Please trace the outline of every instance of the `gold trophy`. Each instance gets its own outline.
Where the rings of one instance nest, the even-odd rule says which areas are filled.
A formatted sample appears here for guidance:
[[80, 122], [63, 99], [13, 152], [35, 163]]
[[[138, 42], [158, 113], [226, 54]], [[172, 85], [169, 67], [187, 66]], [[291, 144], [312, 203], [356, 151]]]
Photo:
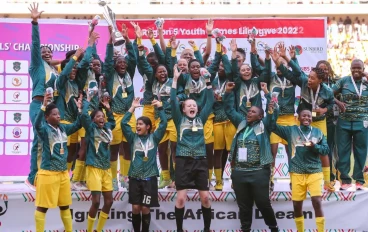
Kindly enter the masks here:
[[116, 23], [116, 19], [115, 14], [107, 4], [106, 1], [102, 0], [99, 0], [98, 4], [104, 9], [103, 13], [104, 17], [107, 22], [109, 26], [112, 26], [112, 39], [114, 46], [120, 46], [124, 44], [125, 42], [125, 41], [122, 34], [121, 33], [117, 28]]

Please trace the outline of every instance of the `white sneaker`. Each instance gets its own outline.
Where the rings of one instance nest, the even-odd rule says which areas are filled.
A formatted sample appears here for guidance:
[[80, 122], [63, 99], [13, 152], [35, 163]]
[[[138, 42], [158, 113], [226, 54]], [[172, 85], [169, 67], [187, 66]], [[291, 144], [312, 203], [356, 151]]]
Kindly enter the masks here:
[[25, 181], [25, 185], [29, 187], [31, 190], [35, 192], [36, 191], [36, 187], [29, 182], [28, 177]]
[[88, 188], [82, 184], [82, 183], [78, 181], [74, 182], [72, 180], [71, 187], [73, 191], [88, 191]]

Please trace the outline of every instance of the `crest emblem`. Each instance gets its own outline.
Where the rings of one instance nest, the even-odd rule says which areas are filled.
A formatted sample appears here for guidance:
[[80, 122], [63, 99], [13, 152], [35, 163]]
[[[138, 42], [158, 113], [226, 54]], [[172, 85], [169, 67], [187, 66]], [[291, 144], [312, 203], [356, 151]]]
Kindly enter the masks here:
[[15, 122], [19, 123], [21, 120], [21, 118], [22, 114], [20, 113], [14, 113], [14, 118], [13, 118]]
[[18, 72], [21, 68], [21, 63], [17, 61], [15, 62], [13, 62], [13, 67], [14, 71]]
[[13, 76], [12, 81], [13, 86], [17, 86], [16, 87], [21, 85], [22, 83], [22, 79], [19, 77], [14, 77]]
[[13, 137], [16, 138], [20, 138], [22, 133], [21, 129], [19, 127], [15, 127], [12, 132], [13, 133]]

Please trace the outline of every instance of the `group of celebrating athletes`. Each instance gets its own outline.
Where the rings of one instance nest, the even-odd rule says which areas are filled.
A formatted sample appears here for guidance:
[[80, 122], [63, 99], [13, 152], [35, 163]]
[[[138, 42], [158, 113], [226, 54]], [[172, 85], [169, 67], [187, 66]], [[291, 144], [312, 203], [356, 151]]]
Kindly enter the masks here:
[[[231, 180], [239, 208], [242, 231], [251, 231], [253, 203], [263, 215], [266, 225], [273, 231], [279, 230], [268, 192], [273, 188], [273, 166], [279, 142], [284, 144], [289, 158], [292, 196], [297, 231], [304, 231], [303, 203], [309, 190], [315, 212], [318, 231], [324, 231], [325, 221], [321, 204], [323, 182], [325, 190], [334, 191], [335, 176], [331, 172], [332, 153], [337, 145], [338, 157], [337, 169], [342, 183], [341, 189], [348, 189], [353, 181], [349, 175], [351, 146], [355, 157], [353, 178], [356, 182], [357, 189], [362, 189], [364, 182], [363, 174], [368, 142], [368, 100], [367, 79], [362, 60], [354, 60], [351, 65], [352, 76], [337, 79], [327, 61], [319, 61], [308, 75], [300, 70], [294, 47], [286, 49], [284, 45], [266, 50], [264, 60], [257, 53], [254, 38], [251, 42], [250, 64], [244, 63], [246, 55], [244, 50], [238, 48], [235, 39], [231, 40], [230, 46], [232, 55], [229, 60], [220, 39], [216, 38], [216, 52], [213, 60], [209, 60], [214, 20], [209, 20], [206, 26], [207, 36], [207, 46], [203, 57], [194, 42], [190, 41], [191, 49], [184, 49], [178, 61], [176, 53], [179, 43], [173, 36], [165, 46], [161, 24], [158, 28], [161, 47], [155, 40], [152, 29], [148, 29], [148, 36], [155, 51], [147, 54], [142, 43], [142, 32], [138, 24], [132, 23], [136, 36], [134, 41], [129, 40], [127, 27], [123, 25], [122, 31], [128, 55], [123, 56], [115, 52], [111, 35], [106, 47], [106, 56], [103, 63], [97, 55], [96, 44], [99, 34], [90, 30], [88, 37], [88, 47], [66, 53], [66, 59], [60, 62], [52, 59], [52, 51], [48, 46], [41, 47], [38, 22], [41, 13], [36, 3], [30, 6], [32, 21], [32, 43], [30, 73], [33, 84], [32, 102], [30, 106], [30, 116], [35, 132], [31, 156], [31, 172], [26, 182], [28, 186], [36, 189], [36, 204], [35, 219], [37, 232], [44, 231], [46, 209], [58, 207], [66, 232], [72, 232], [72, 219], [69, 207], [72, 203], [71, 190], [91, 190], [93, 201], [88, 214], [87, 232], [93, 231], [102, 193], [104, 201], [99, 217], [96, 230], [102, 231], [113, 202], [112, 192], [118, 190], [119, 180], [129, 193], [129, 202], [132, 206], [132, 222], [134, 231], [149, 231], [150, 219], [150, 207], [158, 207], [158, 189], [166, 187], [176, 188], [177, 194], [175, 209], [177, 231], [183, 231], [183, 219], [188, 189], [198, 189], [200, 197], [205, 231], [210, 231], [211, 217], [211, 204], [209, 200], [209, 190], [223, 190], [222, 174], [227, 158], [231, 163], [232, 169]], [[137, 68], [143, 78], [144, 94], [142, 99], [134, 97], [133, 77]], [[301, 98], [295, 114], [295, 86], [301, 87]], [[137, 107], [143, 107], [143, 116], [136, 119], [133, 113]], [[162, 170], [159, 185], [157, 178], [159, 174], [156, 158], [157, 152]], [[267, 110], [262, 109], [261, 90], [267, 99]], [[209, 180], [214, 172], [217, 184], [213, 187]], [[74, 163], [72, 182], [68, 175]], [[276, 64], [276, 72], [272, 72], [271, 60]], [[118, 157], [120, 157], [120, 172], [118, 177]]]

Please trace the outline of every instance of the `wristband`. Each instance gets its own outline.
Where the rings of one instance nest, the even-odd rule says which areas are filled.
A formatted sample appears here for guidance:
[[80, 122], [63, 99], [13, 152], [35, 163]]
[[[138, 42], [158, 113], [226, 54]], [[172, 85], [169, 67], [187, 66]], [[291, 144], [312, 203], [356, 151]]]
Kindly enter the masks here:
[[207, 37], [212, 37], [214, 35], [210, 34], [207, 34]]
[[74, 55], [72, 58], [75, 62], [76, 61], [78, 60], [78, 57]]
[[156, 45], [157, 42], [156, 42], [155, 38], [151, 38], [150, 40], [153, 46]]
[[220, 43], [216, 43], [216, 52], [217, 52], [221, 53], [222, 51], [222, 45]]
[[194, 51], [198, 51], [199, 49], [197, 45], [195, 45], [192, 47]]
[[176, 49], [172, 49], [171, 51], [171, 55], [172, 57], [176, 57]]
[[142, 45], [142, 39], [141, 38], [137, 38], [137, 45]]

